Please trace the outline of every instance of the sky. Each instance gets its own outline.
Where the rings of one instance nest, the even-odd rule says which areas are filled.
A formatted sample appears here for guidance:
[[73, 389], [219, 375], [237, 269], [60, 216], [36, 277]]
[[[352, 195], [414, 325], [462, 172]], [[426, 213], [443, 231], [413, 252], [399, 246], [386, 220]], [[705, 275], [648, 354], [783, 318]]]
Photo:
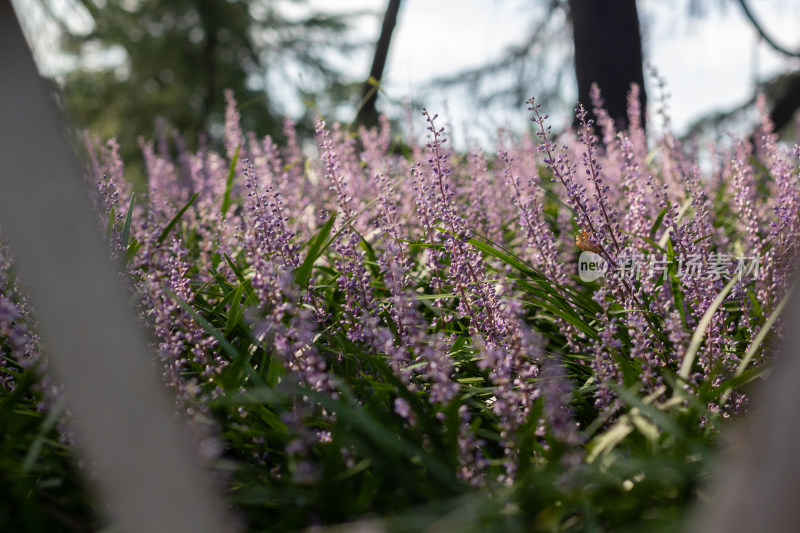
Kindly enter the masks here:
[[[516, 130], [527, 124], [527, 112], [521, 103], [519, 109], [487, 110], [480, 108], [475, 97], [466, 92], [425, 91], [431, 78], [449, 74], [499, 57], [504, 48], [521, 40], [534, 20], [536, 6], [542, 3], [534, 0], [403, 0], [382, 85], [385, 94], [383, 104], [398, 103], [387, 108], [394, 114], [403, 113], [410, 99], [440, 114], [455, 131], [469, 131], [470, 136], [484, 143], [492, 137], [497, 126], [508, 126]], [[680, 134], [695, 120], [712, 112], [738, 106], [750, 97], [757, 82], [787, 69], [800, 69], [800, 60], [785, 58], [760, 41], [735, 0], [639, 0], [638, 4], [642, 23], [645, 59], [659, 71], [667, 81], [671, 97], [670, 106], [674, 129]], [[800, 49], [800, 0], [749, 0], [749, 5], [768, 33], [789, 49]], [[368, 9], [380, 16], [362, 18], [354, 31], [371, 43], [377, 39], [386, 0], [309, 0], [311, 5], [330, 10]], [[573, 77], [564, 80], [562, 102], [543, 103], [547, 112], [565, 121], [569, 120], [569, 108], [576, 98]], [[349, 74], [356, 79], [367, 77], [371, 60], [370, 50], [346, 63]], [[69, 4], [74, 0], [52, 0], [55, 10], [70, 13]], [[700, 17], [690, 16], [689, 4], [705, 6], [706, 14]], [[47, 50], [53, 48], [39, 32], [41, 55], [47, 56]], [[71, 24], [82, 25], [81, 17], [70, 17]], [[33, 0], [13, 0], [18, 7]], [[570, 49], [561, 53], [569, 61]], [[43, 62], [53, 64], [54, 59], [45, 57]], [[535, 96], [536, 87], [531, 87], [531, 96]], [[109, 55], [108, 61], [119, 59]]]
[[[673, 127], [680, 134], [695, 120], [714, 111], [728, 109], [747, 101], [752, 95], [757, 82], [789, 69], [800, 69], [800, 59], [787, 59], [762, 42], [735, 0], [698, 0], [706, 9], [706, 15], [699, 17], [690, 16], [689, 0], [640, 0], [638, 4], [643, 33], [645, 60], [657, 68], [668, 84]], [[384, 87], [389, 96], [402, 100], [416, 95], [430, 78], [449, 73], [498, 57], [505, 47], [522, 39], [531, 21], [531, 0], [403, 0], [385, 73]], [[751, 9], [769, 34], [780, 43], [791, 50], [800, 50], [800, 0], [748, 0]], [[457, 98], [444, 94], [428, 96], [427, 107], [444, 115], [455, 125], [478, 123], [478, 131], [498, 126], [497, 121], [521, 122], [527, 115], [524, 107], [487, 120], [474, 117], [480, 113], [468, 96]], [[385, 8], [385, 0], [336, 0], [341, 9], [368, 7], [380, 12]], [[571, 77], [564, 86], [565, 100], [574, 102], [577, 92]], [[364, 30], [377, 38], [380, 21], [373, 21], [372, 26], [365, 25]], [[363, 76], [368, 73], [370, 61], [366, 59]], [[314, 3], [323, 7], [331, 3], [319, 0]]]

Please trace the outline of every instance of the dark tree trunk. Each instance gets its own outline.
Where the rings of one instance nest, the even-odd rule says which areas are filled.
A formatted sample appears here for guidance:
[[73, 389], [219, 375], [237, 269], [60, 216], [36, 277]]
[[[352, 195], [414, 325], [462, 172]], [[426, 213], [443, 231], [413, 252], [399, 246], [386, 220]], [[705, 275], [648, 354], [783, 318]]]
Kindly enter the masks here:
[[370, 73], [370, 77], [363, 85], [361, 96], [361, 105], [355, 121], [355, 125], [363, 125], [367, 127], [372, 127], [378, 125], [378, 113], [376, 107], [378, 92], [375, 82], [381, 82], [389, 49], [400, 6], [402, 0], [390, 0], [384, 17], [381, 32], [376, 46], [375, 53]]
[[774, 106], [770, 114], [770, 118], [774, 124], [774, 130], [778, 132], [791, 123], [794, 116], [800, 105], [800, 72], [793, 74], [791, 78], [788, 82], [784, 93], [775, 101]]
[[580, 101], [591, 112], [590, 88], [593, 82], [599, 86], [608, 113], [620, 129], [627, 128], [627, 95], [633, 82], [640, 86], [640, 98], [643, 110], [646, 103], [646, 96], [644, 88], [643, 61], [640, 28], [636, 0], [569, 0], [572, 22], [575, 53], [575, 68]]
[[[790, 123], [795, 113], [800, 106], [800, 72], [794, 72], [788, 82], [785, 89], [785, 93], [777, 99], [769, 116], [774, 124], [775, 131], [778, 132]], [[768, 34], [750, 9], [745, 0], [739, 0], [739, 3], [745, 15], [759, 35], [766, 43], [776, 51], [788, 57], [800, 58], [800, 51], [792, 51], [780, 45]]]

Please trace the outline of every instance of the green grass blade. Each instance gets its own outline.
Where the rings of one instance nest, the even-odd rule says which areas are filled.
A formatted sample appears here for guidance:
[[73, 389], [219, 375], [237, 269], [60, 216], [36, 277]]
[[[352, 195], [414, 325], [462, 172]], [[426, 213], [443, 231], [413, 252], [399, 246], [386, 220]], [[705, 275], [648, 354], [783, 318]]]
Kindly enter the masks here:
[[65, 403], [62, 396], [57, 402], [48, 412], [40, 426], [38, 434], [29, 448], [23, 460], [21, 468], [22, 472], [29, 472], [34, 465], [38, 457], [45, 442], [47, 433], [53, 428], [58, 420], [65, 405]]
[[609, 453], [630, 434], [634, 431], [634, 427], [628, 415], [622, 415], [609, 429], [594, 438], [588, 445], [588, 452], [586, 459], [586, 463], [592, 463], [601, 456]]
[[479, 250], [487, 254], [495, 257], [522, 272], [526, 272], [527, 273], [533, 270], [533, 269], [518, 259], [501, 251], [489, 244], [473, 238], [471, 238], [467, 241]]
[[227, 291], [225, 295], [213, 309], [211, 309], [210, 314], [213, 316], [218, 316], [223, 312], [225, 308], [231, 301], [239, 289], [243, 287], [240, 284], [236, 289]]
[[721, 383], [719, 387], [713, 388], [709, 393], [708, 397], [713, 400], [716, 398], [721, 398], [718, 402], [720, 406], [724, 405], [729, 397], [731, 389], [743, 385], [760, 378], [763, 379], [771, 372], [772, 368], [768, 365], [761, 365], [756, 367], [746, 368], [739, 374]]
[[130, 230], [135, 202], [135, 193], [132, 192], [121, 236], [121, 241], [123, 249], [127, 249], [128, 247], [130, 232]]
[[183, 309], [193, 317], [204, 330], [218, 341], [220, 346], [232, 359], [232, 363], [227, 367], [223, 373], [222, 380], [226, 387], [230, 388], [236, 385], [242, 370], [244, 370], [256, 385], [264, 385], [263, 380], [247, 362], [249, 355], [246, 350], [240, 350], [235, 347], [226, 339], [224, 335], [199, 313], [187, 302], [180, 298], [167, 288], [166, 293]]
[[298, 285], [303, 288], [307, 287], [311, 277], [313, 265], [324, 249], [323, 245], [330, 234], [332, 230], [336, 216], [336, 212], [332, 212], [330, 218], [315, 236], [308, 242], [308, 252], [304, 260], [295, 273], [295, 280]]
[[302, 390], [303, 393], [322, 405], [328, 410], [336, 413], [338, 418], [352, 426], [354, 430], [359, 432], [372, 441], [382, 451], [388, 456], [397, 456], [413, 458], [425, 467], [429, 474], [443, 486], [458, 488], [458, 482], [451, 470], [438, 460], [430, 455], [415, 443], [400, 439], [378, 419], [365, 410], [351, 407], [352, 398], [344, 388], [339, 399], [335, 400], [327, 395], [311, 390]]
[[687, 351], [684, 357], [682, 364], [678, 373], [678, 377], [684, 380], [688, 379], [698, 351], [704, 339], [706, 330], [710, 323], [714, 314], [720, 307], [727, 296], [736, 284], [740, 282], [739, 278], [734, 276], [727, 284], [705, 312], [694, 333]]
[[109, 215], [105, 234], [106, 238], [106, 241], [110, 243], [113, 233], [115, 218], [115, 210], [112, 206]]
[[222, 218], [224, 219], [227, 212], [231, 204], [230, 197], [235, 175], [235, 171], [239, 153], [241, 145], [240, 144], [236, 147], [230, 166], [226, 182], [226, 186], [221, 207]]
[[166, 291], [175, 302], [195, 319], [201, 326], [208, 333], [212, 336], [220, 343], [220, 347], [230, 356], [235, 359], [241, 357], [241, 352], [237, 349], [209, 322], [194, 309], [190, 304], [179, 297], [171, 291]]
[[243, 272], [236, 264], [227, 254], [223, 254], [223, 256], [239, 282], [244, 286], [244, 289], [247, 293], [249, 295], [253, 293], [253, 290], [249, 280], [247, 280]]
[[622, 401], [626, 403], [629, 407], [639, 409], [640, 412], [647, 416], [664, 430], [682, 442], [688, 442], [689, 438], [676, 420], [660, 409], [649, 402], [639, 397], [636, 393], [622, 387], [611, 385], [611, 387], [617, 394]]
[[[676, 223], [680, 221], [685, 215], [688, 211], [691, 206], [692, 199], [690, 198], [683, 204], [675, 220]], [[671, 225], [663, 234], [658, 244], [660, 248], [664, 248], [667, 244], [668, 240], [670, 239], [670, 235], [672, 231]]]
[[130, 243], [127, 248], [120, 262], [120, 267], [124, 269], [129, 263], [135, 255], [142, 245], [134, 238]]
[[664, 207], [654, 221], [649, 232], [649, 239], [654, 240], [656, 235], [665, 215], [666, 215], [668, 208]]
[[177, 213], [170, 221], [158, 237], [157, 242], [159, 245], [162, 244], [170, 232], [173, 228], [178, 222], [184, 213], [185, 213], [198, 197], [199, 193], [195, 193], [192, 197]]
[[227, 321], [225, 327], [225, 336], [229, 335], [237, 325], [242, 314], [240, 309], [241, 299], [244, 289], [244, 284], [240, 284], [234, 293], [231, 303]]
[[756, 353], [779, 316], [783, 310], [794, 290], [790, 290], [777, 306], [753, 340], [750, 346], [741, 361], [733, 377], [740, 377], [750, 361]]

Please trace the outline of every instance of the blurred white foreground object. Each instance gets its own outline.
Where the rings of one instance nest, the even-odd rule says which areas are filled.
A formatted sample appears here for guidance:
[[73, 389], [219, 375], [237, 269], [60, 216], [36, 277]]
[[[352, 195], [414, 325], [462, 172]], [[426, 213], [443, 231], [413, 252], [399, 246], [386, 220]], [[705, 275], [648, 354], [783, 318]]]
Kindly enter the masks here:
[[740, 421], [735, 429], [737, 441], [720, 466], [716, 482], [706, 493], [710, 500], [699, 508], [691, 529], [693, 533], [795, 533], [800, 530], [800, 293], [795, 289], [784, 319], [788, 337], [769, 377], [755, 396], [753, 406], [755, 413], [751, 420]]
[[17, 258], [20, 272], [28, 283], [48, 349], [49, 365], [58, 381], [64, 384], [83, 452], [98, 474], [97, 484], [111, 523], [126, 533], [224, 532], [226, 522], [221, 499], [216, 498], [205, 475], [193, 462], [182, 438], [179, 422], [173, 415], [174, 407], [152, 367], [152, 358], [96, 229], [78, 162], [62, 134], [63, 124], [43, 79], [39, 76], [9, 1], [0, 0], [0, 221]]

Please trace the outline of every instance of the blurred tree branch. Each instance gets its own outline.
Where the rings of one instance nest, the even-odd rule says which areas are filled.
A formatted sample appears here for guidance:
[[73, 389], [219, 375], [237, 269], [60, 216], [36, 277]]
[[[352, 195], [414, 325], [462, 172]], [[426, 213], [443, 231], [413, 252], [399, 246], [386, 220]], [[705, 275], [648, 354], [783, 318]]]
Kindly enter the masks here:
[[[547, 0], [541, 12], [534, 17], [533, 24], [524, 41], [506, 48], [500, 56], [483, 64], [451, 74], [434, 77], [427, 85], [431, 89], [449, 88], [458, 86], [466, 87], [471, 97], [477, 99], [478, 105], [484, 106], [499, 100], [506, 99], [513, 100], [515, 105], [519, 105], [531, 96], [531, 91], [535, 91], [537, 98], [544, 100], [560, 98], [564, 71], [564, 61], [556, 61], [555, 69], [548, 62], [547, 50], [552, 54], [554, 48], [565, 43], [563, 26], [553, 23], [558, 20], [557, 14], [560, 10], [566, 16], [568, 9], [566, 0]], [[483, 92], [483, 85], [486, 80], [492, 80], [491, 88]]]
[[357, 126], [362, 125], [369, 128], [378, 125], [378, 114], [376, 106], [380, 84], [388, 55], [392, 36], [402, 0], [389, 0], [386, 12], [384, 16], [381, 32], [376, 45], [374, 57], [368, 80], [363, 83], [361, 94], [361, 104], [354, 123]]
[[[774, 98], [773, 108], [770, 112], [770, 118], [774, 125], [775, 131], [780, 131], [789, 124], [800, 105], [800, 70], [784, 77], [782, 93]], [[800, 51], [794, 52], [777, 43], [764, 29], [755, 16], [745, 0], [737, 0], [746, 17], [762, 39], [774, 50], [788, 57], [796, 58], [800, 57]]]
[[747, 18], [763, 40], [776, 51], [789, 57], [800, 57], [800, 51], [796, 52], [792, 52], [778, 43], [772, 38], [766, 32], [756, 18], [748, 6], [746, 0], [737, 0]]

